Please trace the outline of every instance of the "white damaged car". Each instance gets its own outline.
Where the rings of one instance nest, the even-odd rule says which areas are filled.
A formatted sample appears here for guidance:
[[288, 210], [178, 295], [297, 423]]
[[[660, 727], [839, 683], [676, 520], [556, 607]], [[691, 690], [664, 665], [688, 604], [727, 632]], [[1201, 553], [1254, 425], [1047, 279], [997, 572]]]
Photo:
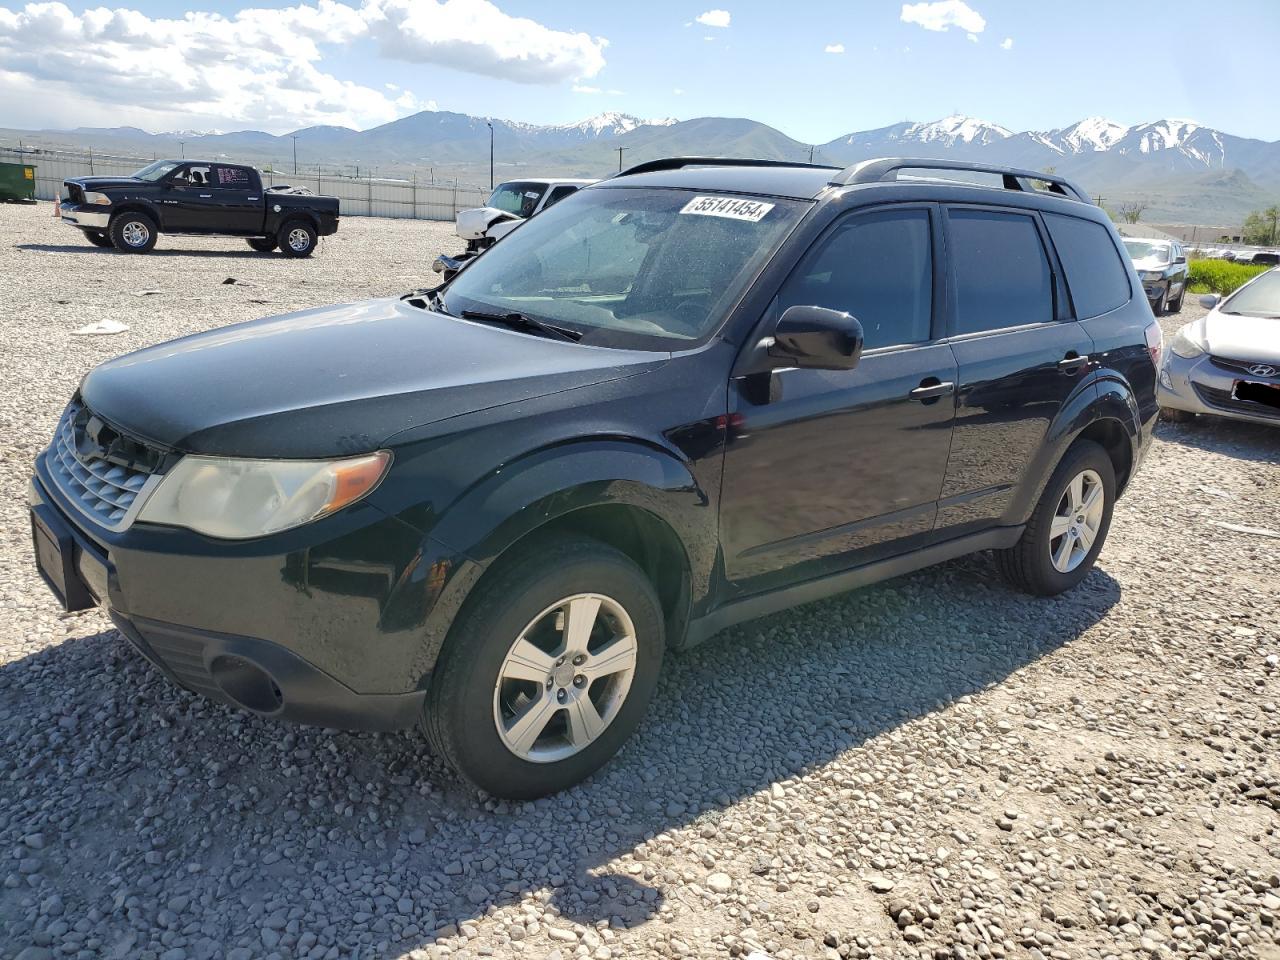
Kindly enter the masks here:
[[1223, 300], [1214, 294], [1201, 297], [1201, 303], [1212, 310], [1207, 315], [1182, 327], [1169, 342], [1164, 355], [1156, 392], [1163, 418], [1177, 422], [1189, 421], [1197, 414], [1209, 414], [1247, 421], [1280, 425], [1280, 267], [1259, 275]]

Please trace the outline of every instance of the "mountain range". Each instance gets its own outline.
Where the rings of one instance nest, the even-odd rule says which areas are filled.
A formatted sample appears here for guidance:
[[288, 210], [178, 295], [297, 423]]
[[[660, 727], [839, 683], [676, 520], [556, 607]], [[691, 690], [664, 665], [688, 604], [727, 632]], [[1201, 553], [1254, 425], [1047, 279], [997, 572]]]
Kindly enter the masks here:
[[978, 160], [1068, 175], [1106, 202], [1145, 201], [1148, 220], [1172, 223], [1237, 224], [1248, 212], [1280, 199], [1280, 143], [1239, 137], [1186, 120], [1167, 119], [1127, 126], [1094, 116], [1059, 129], [1016, 132], [991, 122], [957, 114], [927, 123], [907, 122], [846, 134], [822, 144], [804, 144], [763, 123], [743, 118], [645, 119], [618, 112], [603, 113], [576, 124], [540, 125], [441, 111], [423, 111], [365, 131], [329, 126], [308, 127], [280, 136], [258, 131], [153, 134], [136, 128], [81, 128], [70, 131], [0, 131], [0, 136], [48, 146], [93, 147], [95, 151], [138, 155], [232, 157], [289, 171], [296, 144], [300, 170], [335, 169], [384, 176], [427, 176], [487, 183], [491, 125], [497, 179], [543, 175], [604, 176], [624, 165], [669, 155], [757, 157], [845, 165], [876, 156], [912, 156]]

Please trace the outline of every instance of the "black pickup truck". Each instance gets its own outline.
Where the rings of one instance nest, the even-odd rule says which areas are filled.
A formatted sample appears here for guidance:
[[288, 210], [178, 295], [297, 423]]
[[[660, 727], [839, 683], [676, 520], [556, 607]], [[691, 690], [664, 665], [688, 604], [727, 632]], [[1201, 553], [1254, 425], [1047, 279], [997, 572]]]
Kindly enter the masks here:
[[281, 186], [263, 189], [261, 177], [253, 167], [208, 161], [158, 160], [127, 177], [85, 177], [65, 180], [61, 211], [63, 221], [83, 231], [92, 244], [132, 253], [149, 252], [155, 245], [158, 233], [241, 236], [255, 250], [266, 253], [278, 248], [288, 257], [308, 257], [314, 250], [319, 237], [334, 234], [338, 227], [339, 199], [314, 195], [304, 190]]

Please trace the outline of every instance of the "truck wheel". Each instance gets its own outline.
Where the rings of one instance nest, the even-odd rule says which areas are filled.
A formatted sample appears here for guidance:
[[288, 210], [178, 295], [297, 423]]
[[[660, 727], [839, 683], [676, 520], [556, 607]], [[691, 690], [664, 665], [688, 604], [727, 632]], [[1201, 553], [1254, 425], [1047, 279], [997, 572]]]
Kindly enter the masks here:
[[1025, 592], [1040, 596], [1056, 595], [1076, 585], [1089, 573], [1103, 545], [1110, 525], [1115, 495], [1114, 467], [1107, 452], [1097, 443], [1081, 438], [1070, 447], [1051, 477], [1019, 541], [1011, 548], [995, 551], [996, 567], [1009, 584]]
[[256, 251], [266, 253], [274, 251], [277, 246], [277, 239], [269, 237], [267, 238], [249, 238], [247, 242], [252, 249]]
[[282, 225], [277, 235], [277, 242], [282, 253], [290, 257], [308, 257], [314, 251], [318, 238], [315, 230], [308, 222], [295, 220]]
[[109, 248], [114, 245], [109, 235], [105, 231], [87, 230], [84, 233], [89, 242], [95, 246], [102, 248]]
[[126, 212], [113, 217], [109, 226], [109, 235], [113, 245], [117, 250], [128, 253], [145, 253], [153, 249], [157, 240], [156, 224], [150, 217], [142, 213]]
[[434, 750], [466, 779], [494, 796], [524, 801], [563, 790], [591, 775], [618, 751], [640, 722], [656, 685], [664, 650], [664, 622], [661, 606], [647, 577], [628, 557], [607, 545], [587, 539], [545, 541], [505, 564], [479, 586], [455, 625], [434, 670], [421, 724]]

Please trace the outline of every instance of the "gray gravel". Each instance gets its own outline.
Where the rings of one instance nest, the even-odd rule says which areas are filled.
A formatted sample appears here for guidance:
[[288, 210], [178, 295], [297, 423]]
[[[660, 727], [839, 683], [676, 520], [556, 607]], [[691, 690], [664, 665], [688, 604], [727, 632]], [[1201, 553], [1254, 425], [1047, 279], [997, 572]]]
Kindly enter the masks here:
[[[478, 796], [451, 777], [416, 736], [355, 735], [279, 725], [208, 703], [170, 686], [133, 653], [99, 612], [60, 617], [32, 569], [24, 503], [27, 472], [77, 381], [94, 363], [121, 351], [238, 319], [405, 289], [422, 282], [430, 255], [450, 239], [449, 226], [350, 218], [310, 263], [248, 253], [235, 241], [162, 238], [159, 255], [129, 258], [82, 245], [41, 206], [0, 210], [0, 315], [4, 324], [0, 560], [0, 958], [508, 957], [803, 957], [1280, 957], [1280, 665], [1280, 540], [1219, 525], [1280, 530], [1280, 432], [1216, 421], [1160, 428], [1157, 446], [1118, 513], [1099, 567], [1075, 592], [1051, 601], [1028, 599], [1001, 586], [987, 557], [974, 557], [745, 626], [669, 664], [647, 722], [619, 759], [590, 782], [552, 799], [514, 806]], [[127, 335], [72, 338], [85, 321], [111, 318], [131, 325]]]

